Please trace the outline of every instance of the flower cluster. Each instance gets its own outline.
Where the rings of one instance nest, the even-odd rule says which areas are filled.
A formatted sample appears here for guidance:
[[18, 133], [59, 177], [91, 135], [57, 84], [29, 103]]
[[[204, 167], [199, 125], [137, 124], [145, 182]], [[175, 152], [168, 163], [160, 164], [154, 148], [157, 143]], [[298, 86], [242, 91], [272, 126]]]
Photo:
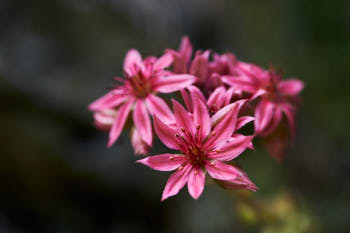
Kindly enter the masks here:
[[[137, 155], [148, 155], [153, 143], [153, 129], [161, 142], [167, 147], [180, 153], [168, 153], [146, 157], [137, 161], [156, 170], [163, 171], [176, 171], [170, 176], [163, 192], [162, 200], [177, 194], [186, 184], [190, 195], [196, 199], [203, 193], [206, 173], [226, 188], [240, 188], [254, 191], [258, 189], [244, 171], [230, 161], [240, 155], [248, 148], [255, 150], [252, 143], [253, 137], [261, 137], [272, 156], [281, 160], [289, 138], [293, 139], [295, 134], [295, 115], [299, 100], [299, 95], [304, 83], [296, 79], [282, 80], [282, 74], [272, 69], [266, 70], [256, 65], [238, 60], [233, 53], [219, 54], [208, 51], [194, 51], [188, 38], [184, 36], [178, 51], [169, 49], [159, 58], [151, 56], [143, 59], [137, 50], [132, 49], [128, 51], [124, 61], [124, 78], [119, 77], [115, 78], [120, 84], [104, 96], [90, 104], [88, 109], [94, 112], [95, 125], [102, 130], [109, 131], [108, 147], [112, 146], [120, 135], [130, 115], [132, 120], [131, 129], [131, 142]], [[171, 111], [166, 100], [156, 95], [161, 92], [167, 94], [180, 91], [184, 105], [173, 99]], [[254, 126], [254, 131], [247, 135], [242, 134], [241, 128], [251, 122]], [[290, 137], [280, 132], [284, 125], [289, 125]]]

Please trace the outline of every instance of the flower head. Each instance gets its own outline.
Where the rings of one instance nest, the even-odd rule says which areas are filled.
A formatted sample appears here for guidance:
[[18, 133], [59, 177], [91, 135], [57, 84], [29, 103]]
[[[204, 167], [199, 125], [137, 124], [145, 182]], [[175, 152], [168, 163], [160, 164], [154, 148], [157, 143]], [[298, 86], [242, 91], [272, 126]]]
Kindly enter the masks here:
[[282, 113], [286, 114], [292, 136], [295, 134], [295, 105], [298, 95], [304, 86], [302, 81], [295, 79], [282, 80], [282, 75], [272, 70], [264, 70], [256, 65], [240, 62], [239, 67], [240, 72], [238, 76], [226, 76], [222, 77], [223, 82], [231, 86], [239, 89], [252, 95], [250, 99], [252, 100], [259, 97], [260, 99], [255, 111], [255, 130], [257, 134], [264, 135], [268, 135], [277, 128], [282, 118]]
[[[178, 150], [182, 154], [164, 154], [148, 157], [138, 161], [156, 170], [165, 171], [171, 171], [177, 169], [169, 178], [163, 193], [162, 200], [177, 194], [187, 182], [188, 189], [191, 196], [196, 199], [200, 196], [204, 189], [205, 177], [206, 171], [214, 179], [224, 180], [233, 183], [237, 180], [244, 182], [247, 178], [240, 170], [235, 167], [229, 165], [223, 162], [229, 161], [235, 158], [239, 155], [248, 147], [252, 140], [252, 136], [245, 136], [238, 138], [231, 137], [236, 129], [236, 124], [238, 113], [245, 100], [241, 100], [232, 104], [231, 108], [224, 118], [214, 126], [212, 126], [212, 121], [205, 105], [199, 97], [195, 95], [193, 103], [193, 113], [189, 112], [180, 104], [173, 99], [173, 105], [175, 120], [174, 124], [167, 124], [157, 117], [154, 117], [155, 126], [155, 130], [159, 138], [168, 148]], [[244, 188], [255, 190], [250, 184]]]
[[166, 69], [172, 64], [173, 60], [172, 55], [166, 54], [158, 59], [154, 57], [149, 57], [143, 60], [141, 56], [137, 50], [132, 49], [127, 52], [124, 62], [124, 79], [120, 78], [115, 78], [122, 83], [117, 86], [111, 91], [104, 96], [95, 101], [89, 105], [89, 110], [100, 113], [104, 112], [107, 109], [112, 109], [114, 113], [113, 118], [113, 122], [110, 127], [108, 146], [111, 146], [118, 138], [124, 126], [130, 112], [133, 112], [132, 116], [138, 136], [150, 147], [152, 144], [152, 127], [149, 114], [156, 115], [165, 122], [169, 121], [173, 121], [173, 116], [170, 109], [167, 105], [164, 100], [156, 96], [156, 92], [165, 93], [169, 93], [177, 91], [190, 85], [196, 81], [196, 77], [187, 74], [175, 75]]

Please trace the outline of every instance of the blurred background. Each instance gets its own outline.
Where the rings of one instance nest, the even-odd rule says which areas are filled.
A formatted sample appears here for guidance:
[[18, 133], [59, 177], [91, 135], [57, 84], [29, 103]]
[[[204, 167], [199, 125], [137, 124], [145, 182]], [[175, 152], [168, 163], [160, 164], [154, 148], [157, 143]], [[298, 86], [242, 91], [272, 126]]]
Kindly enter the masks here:
[[[36, 0], [22, 1], [0, 0], [0, 123], [0, 233], [47, 233], [186, 232], [261, 232], [265, 233], [350, 232], [350, 136], [349, 132], [350, 94], [350, 1], [302, 0], [266, 0], [262, 1], [200, 0]], [[247, 152], [237, 160], [260, 190], [256, 193], [224, 190], [212, 183], [207, 185], [203, 194], [197, 201], [192, 200], [185, 189], [178, 195], [164, 202], [160, 202], [162, 190], [169, 175], [137, 164], [126, 131], [111, 149], [106, 148], [108, 135], [95, 129], [91, 113], [87, 111], [87, 104], [108, 91], [113, 84], [112, 77], [121, 74], [123, 58], [128, 48], [138, 48], [143, 55], [161, 55], [165, 48], [177, 48], [183, 35], [188, 35], [196, 49], [212, 49], [220, 53], [231, 51], [240, 59], [267, 67], [272, 64], [284, 70], [287, 77], [297, 77], [305, 82], [305, 89], [302, 94], [303, 100], [297, 119], [297, 136], [293, 147], [289, 149], [285, 161], [281, 163], [271, 158], [257, 139], [256, 152]], [[162, 148], [158, 141], [155, 148]]]

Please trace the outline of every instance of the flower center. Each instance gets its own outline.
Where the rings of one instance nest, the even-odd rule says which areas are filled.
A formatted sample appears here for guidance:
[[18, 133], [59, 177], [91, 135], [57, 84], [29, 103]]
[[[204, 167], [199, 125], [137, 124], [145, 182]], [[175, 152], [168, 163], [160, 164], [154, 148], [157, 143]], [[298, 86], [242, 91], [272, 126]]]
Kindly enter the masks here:
[[139, 98], [145, 98], [151, 91], [151, 87], [149, 79], [143, 75], [141, 71], [140, 70], [137, 74], [131, 77], [129, 77], [129, 82], [132, 88], [132, 91], [135, 96]]
[[[203, 165], [207, 157], [207, 152], [203, 147], [203, 142], [199, 140], [197, 132], [195, 135], [191, 135], [191, 133], [186, 130], [182, 128], [181, 131], [182, 131], [181, 135], [177, 133], [176, 136], [179, 140], [178, 145], [179, 145], [186, 156], [188, 160], [191, 164], [193, 166], [199, 167]], [[199, 127], [197, 127], [197, 130], [199, 130]]]

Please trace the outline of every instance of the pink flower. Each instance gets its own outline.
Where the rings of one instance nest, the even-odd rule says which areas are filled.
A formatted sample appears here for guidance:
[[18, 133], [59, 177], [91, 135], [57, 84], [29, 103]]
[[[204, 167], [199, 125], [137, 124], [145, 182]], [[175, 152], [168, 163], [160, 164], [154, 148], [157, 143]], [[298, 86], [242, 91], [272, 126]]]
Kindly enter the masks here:
[[267, 71], [255, 65], [240, 62], [239, 66], [240, 70], [240, 74], [237, 76], [226, 76], [222, 77], [222, 81], [230, 86], [235, 87], [251, 94], [251, 100], [260, 97], [260, 101], [257, 106], [255, 112], [255, 129], [256, 133], [265, 136], [269, 134], [275, 130], [279, 124], [282, 118], [282, 112], [286, 115], [288, 121], [292, 137], [295, 133], [295, 105], [298, 95], [303, 88], [303, 82], [299, 80], [295, 79], [282, 80], [282, 76], [271, 69]]
[[170, 109], [167, 105], [164, 100], [156, 96], [156, 92], [165, 93], [169, 93], [177, 91], [190, 85], [196, 81], [196, 77], [187, 74], [175, 75], [164, 69], [170, 66], [173, 61], [172, 56], [167, 53], [158, 59], [154, 57], [148, 57], [144, 61], [138, 51], [132, 49], [127, 52], [124, 62], [124, 71], [125, 79], [117, 78], [122, 84], [113, 90], [89, 105], [89, 110], [100, 113], [104, 112], [107, 109], [113, 109], [115, 112], [114, 119], [109, 132], [109, 139], [108, 146], [110, 147], [118, 138], [124, 126], [130, 112], [133, 112], [132, 117], [138, 134], [144, 143], [151, 147], [152, 143], [152, 126], [149, 114], [155, 115], [164, 122], [173, 121], [173, 116]]
[[[252, 136], [246, 136], [239, 138], [232, 138], [231, 136], [235, 130], [238, 113], [245, 100], [241, 100], [232, 104], [232, 107], [223, 119], [214, 127], [212, 125], [212, 120], [203, 101], [197, 96], [195, 96], [193, 106], [193, 113], [187, 112], [183, 106], [173, 99], [173, 106], [176, 123], [172, 126], [167, 124], [154, 115], [155, 130], [159, 138], [168, 148], [180, 151], [184, 154], [164, 154], [147, 157], [138, 162], [160, 171], [171, 171], [177, 169], [169, 178], [163, 192], [162, 200], [177, 194], [184, 186], [187, 183], [189, 193], [195, 200], [203, 193], [206, 171], [214, 179], [222, 180], [233, 183], [239, 180], [239, 184], [248, 183], [246, 175], [240, 170], [223, 162], [229, 161], [237, 157], [248, 147], [252, 140]], [[246, 185], [245, 188], [253, 190], [257, 190], [250, 185]]]
[[193, 49], [190, 41], [188, 37], [184, 36], [181, 41], [181, 43], [179, 47], [179, 50], [177, 51], [171, 49], [167, 49], [166, 52], [167, 53], [172, 55], [174, 60], [173, 65], [173, 72], [181, 74], [184, 73], [188, 73]]

